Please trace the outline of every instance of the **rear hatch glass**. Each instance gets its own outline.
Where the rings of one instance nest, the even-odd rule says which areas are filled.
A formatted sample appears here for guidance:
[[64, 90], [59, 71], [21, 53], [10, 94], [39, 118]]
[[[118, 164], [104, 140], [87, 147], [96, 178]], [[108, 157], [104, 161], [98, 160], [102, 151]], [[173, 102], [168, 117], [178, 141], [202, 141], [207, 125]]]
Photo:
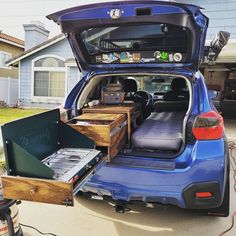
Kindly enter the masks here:
[[77, 40], [82, 40], [87, 52], [89, 56], [90, 63], [100, 64], [107, 63], [161, 63], [185, 62], [189, 60], [189, 56], [191, 53], [191, 48], [188, 47], [191, 35], [188, 29], [184, 27], [175, 26], [168, 24], [148, 23], [150, 24], [134, 25], [128, 25], [104, 27], [95, 27], [84, 30], [76, 35]]

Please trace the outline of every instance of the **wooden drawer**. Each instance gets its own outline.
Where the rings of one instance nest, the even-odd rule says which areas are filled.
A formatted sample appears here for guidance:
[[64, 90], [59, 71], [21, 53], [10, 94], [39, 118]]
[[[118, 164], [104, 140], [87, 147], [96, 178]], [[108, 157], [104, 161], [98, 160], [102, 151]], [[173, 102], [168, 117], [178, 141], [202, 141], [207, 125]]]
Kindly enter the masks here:
[[97, 114], [97, 113], [113, 115], [118, 114], [124, 114], [126, 115], [127, 123], [127, 132], [128, 144], [130, 144], [131, 136], [131, 123], [136, 123], [136, 119], [141, 115], [141, 113], [137, 111], [141, 110], [141, 107], [139, 103], [124, 103], [120, 105], [98, 105], [91, 107], [83, 108], [82, 111], [85, 114], [90, 113]]
[[68, 122], [69, 125], [76, 130], [94, 140], [97, 146], [109, 147], [108, 153], [112, 157], [117, 154], [124, 144], [125, 140], [127, 127], [125, 114], [108, 114], [90, 113], [86, 113], [77, 117], [76, 117]]

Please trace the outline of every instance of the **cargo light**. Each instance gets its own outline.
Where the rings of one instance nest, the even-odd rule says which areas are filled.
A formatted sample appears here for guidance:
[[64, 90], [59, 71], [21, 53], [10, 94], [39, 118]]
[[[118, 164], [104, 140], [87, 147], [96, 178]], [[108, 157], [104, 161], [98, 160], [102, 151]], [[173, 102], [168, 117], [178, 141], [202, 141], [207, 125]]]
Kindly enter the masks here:
[[192, 132], [194, 136], [197, 140], [212, 140], [219, 139], [223, 137], [224, 129], [223, 119], [222, 116], [215, 111], [212, 110], [212, 111], [205, 113], [202, 114], [196, 117], [194, 123], [193, 127]]
[[209, 198], [213, 196], [214, 195], [210, 192], [196, 192], [195, 195], [197, 198]]

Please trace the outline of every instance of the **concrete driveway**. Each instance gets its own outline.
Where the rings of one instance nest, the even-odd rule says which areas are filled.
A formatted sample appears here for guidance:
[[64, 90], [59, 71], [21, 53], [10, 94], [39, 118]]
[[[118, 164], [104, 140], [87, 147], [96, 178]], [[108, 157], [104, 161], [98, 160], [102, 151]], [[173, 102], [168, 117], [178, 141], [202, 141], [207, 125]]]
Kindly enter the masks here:
[[[44, 232], [51, 232], [59, 236], [76, 236], [80, 235], [87, 236], [150, 236], [158, 235], [169, 236], [188, 236], [192, 235], [197, 236], [213, 236], [218, 235], [230, 225], [231, 221], [231, 217], [225, 218], [221, 218], [204, 216], [200, 216], [176, 207], [160, 207], [154, 209], [136, 206], [132, 207], [132, 211], [124, 214], [119, 214], [115, 213], [113, 207], [106, 202], [94, 200], [89, 200], [81, 198], [76, 198], [74, 208], [34, 203], [24, 202], [20, 207], [20, 222], [35, 226]], [[236, 196], [232, 191], [231, 196], [231, 214], [236, 208]], [[31, 229], [23, 228], [26, 236], [39, 235]], [[226, 236], [236, 236], [236, 227], [231, 230]], [[232, 184], [230, 189], [233, 189]]]
[[[76, 236], [80, 235], [87, 236], [140, 236], [152, 236], [156, 235], [173, 236], [187, 236], [192, 235], [201, 236], [213, 236], [218, 235], [230, 226], [231, 222], [231, 217], [223, 218], [204, 216], [200, 216], [188, 211], [172, 206], [167, 207], [163, 206], [154, 209], [137, 206], [132, 207], [132, 211], [124, 214], [119, 214], [115, 213], [113, 207], [107, 202], [76, 197], [74, 208], [44, 204], [27, 202], [23, 202], [19, 207], [20, 211], [20, 222], [24, 224], [28, 224], [36, 227], [44, 232], [50, 232], [60, 236]], [[236, 121], [230, 122], [226, 121], [226, 131], [231, 139], [236, 139]], [[233, 191], [233, 172], [231, 169], [231, 208], [230, 206], [231, 215], [236, 209], [236, 195]], [[26, 236], [32, 236], [39, 235], [35, 230], [23, 227]], [[236, 225], [230, 232], [225, 235], [229, 236], [236, 236]]]

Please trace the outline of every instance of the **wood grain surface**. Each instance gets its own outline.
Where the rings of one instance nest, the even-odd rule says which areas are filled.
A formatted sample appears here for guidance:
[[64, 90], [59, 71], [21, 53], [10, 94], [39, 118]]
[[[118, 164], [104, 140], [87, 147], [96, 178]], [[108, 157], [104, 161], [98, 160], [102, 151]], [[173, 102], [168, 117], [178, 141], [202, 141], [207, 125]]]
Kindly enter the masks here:
[[24, 200], [36, 202], [48, 203], [53, 204], [73, 206], [73, 187], [71, 183], [52, 180], [41, 179], [13, 176], [1, 176], [3, 189], [3, 196], [7, 199]]
[[131, 112], [135, 111], [136, 107], [135, 104], [127, 104], [125, 105], [99, 105], [91, 107], [85, 108], [82, 109], [83, 113], [116, 113], [120, 114], [124, 113]]
[[[108, 147], [108, 154], [109, 160], [117, 154], [125, 144], [127, 133], [127, 125], [124, 125], [126, 121], [126, 114], [114, 114], [104, 113], [106, 114], [98, 113], [85, 113], [76, 117], [72, 120], [68, 122], [71, 127], [85, 135], [94, 140], [97, 146]], [[88, 124], [77, 124], [78, 121], [84, 121]]]
[[70, 124], [71, 127], [85, 135], [94, 140], [97, 146], [109, 146], [110, 144], [110, 127], [107, 125], [82, 125]]

